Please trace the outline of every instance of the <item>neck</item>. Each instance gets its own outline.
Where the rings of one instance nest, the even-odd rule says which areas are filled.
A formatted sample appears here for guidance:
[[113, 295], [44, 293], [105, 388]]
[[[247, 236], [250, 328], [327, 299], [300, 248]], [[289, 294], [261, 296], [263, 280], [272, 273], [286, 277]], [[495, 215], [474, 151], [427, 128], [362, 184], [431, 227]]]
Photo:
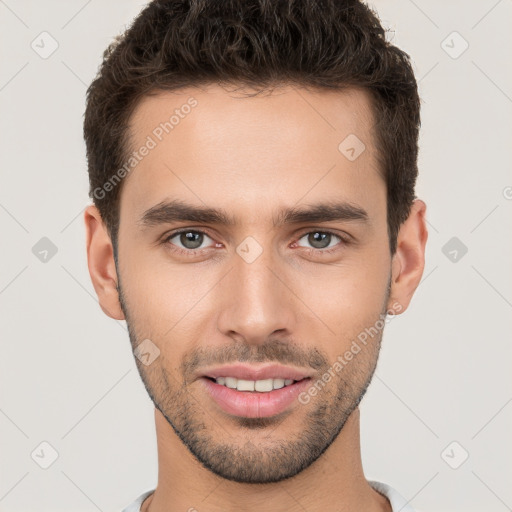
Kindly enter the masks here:
[[273, 484], [244, 484], [222, 479], [201, 465], [183, 444], [161, 413], [155, 408], [159, 471], [157, 488], [154, 493], [146, 499], [141, 509], [142, 512], [174, 512], [188, 510], [215, 512], [227, 511], [254, 512], [316, 512], [364, 510], [368, 512], [391, 512], [389, 501], [370, 486], [364, 476], [360, 455], [359, 410], [357, 407], [348, 419], [339, 435], [322, 456], [306, 469], [293, 477]]

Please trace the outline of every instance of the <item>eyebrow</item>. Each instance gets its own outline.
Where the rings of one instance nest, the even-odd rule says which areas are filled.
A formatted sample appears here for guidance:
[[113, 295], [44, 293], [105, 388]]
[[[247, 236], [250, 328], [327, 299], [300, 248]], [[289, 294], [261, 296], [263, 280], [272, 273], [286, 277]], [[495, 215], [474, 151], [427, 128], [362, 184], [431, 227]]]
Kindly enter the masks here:
[[[238, 225], [236, 219], [221, 208], [215, 208], [190, 204], [180, 200], [165, 200], [148, 209], [143, 213], [138, 222], [142, 227], [152, 227], [157, 225], [178, 222], [192, 222], [230, 226]], [[277, 216], [273, 218], [273, 226], [277, 227], [287, 224], [291, 224], [312, 222], [349, 221], [369, 222], [369, 215], [362, 207], [347, 202], [329, 201], [316, 204], [282, 209], [278, 211]]]

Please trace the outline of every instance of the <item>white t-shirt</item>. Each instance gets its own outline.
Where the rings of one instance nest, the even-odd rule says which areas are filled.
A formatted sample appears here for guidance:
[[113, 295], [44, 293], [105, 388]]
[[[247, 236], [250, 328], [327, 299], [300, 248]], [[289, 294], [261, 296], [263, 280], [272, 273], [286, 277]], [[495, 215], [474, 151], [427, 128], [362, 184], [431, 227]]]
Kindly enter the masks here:
[[[387, 497], [390, 502], [393, 512], [416, 512], [397, 491], [388, 485], [380, 482], [368, 480], [368, 483], [379, 493]], [[122, 512], [140, 512], [140, 509], [143, 502], [148, 496], [154, 492], [154, 489], [145, 492], [141, 495], [132, 503], [125, 508]]]

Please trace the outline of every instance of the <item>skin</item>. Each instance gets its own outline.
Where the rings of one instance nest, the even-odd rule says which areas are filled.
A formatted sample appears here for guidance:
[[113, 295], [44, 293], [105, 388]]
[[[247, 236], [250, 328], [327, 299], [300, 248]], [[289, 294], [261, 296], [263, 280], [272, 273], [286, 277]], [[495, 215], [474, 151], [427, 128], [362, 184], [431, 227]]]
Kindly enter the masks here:
[[[249, 420], [224, 413], [206, 393], [198, 375], [205, 367], [226, 362], [275, 362], [312, 371], [315, 380], [321, 377], [364, 329], [374, 325], [388, 309], [403, 314], [423, 274], [426, 239], [425, 203], [417, 199], [399, 232], [396, 253], [391, 257], [387, 232], [385, 182], [378, 167], [373, 142], [373, 121], [368, 94], [363, 90], [315, 91], [286, 86], [267, 94], [249, 98], [214, 84], [144, 97], [132, 115], [130, 126], [134, 148], [140, 147], [155, 127], [193, 96], [199, 103], [125, 178], [120, 201], [119, 258], [116, 268], [111, 241], [97, 208], [91, 205], [85, 210], [88, 268], [102, 309], [110, 318], [127, 320], [132, 348], [149, 338], [161, 353], [148, 367], [136, 359], [138, 371], [155, 406], [159, 469], [157, 490], [143, 503], [143, 512], [200, 511], [391, 511], [389, 501], [370, 487], [363, 473], [360, 449], [358, 405], [372, 377], [378, 359], [382, 329], [306, 404], [296, 402], [283, 413], [271, 418]], [[181, 222], [142, 226], [139, 220], [145, 211], [164, 200], [177, 198], [199, 206], [222, 208], [239, 221], [235, 226]], [[330, 200], [345, 201], [365, 209], [369, 221], [341, 220], [273, 226], [273, 217], [280, 208], [309, 205]], [[355, 161], [350, 161], [337, 148], [348, 134], [355, 134], [367, 147]], [[235, 250], [250, 235], [262, 249], [260, 257], [248, 264]], [[180, 236], [168, 238], [177, 227], [207, 232], [195, 246]], [[310, 235], [324, 230], [350, 238], [351, 244], [333, 236], [321, 245]], [[180, 255], [176, 250], [192, 251], [199, 245], [195, 256]], [[337, 251], [322, 256], [323, 246]]]

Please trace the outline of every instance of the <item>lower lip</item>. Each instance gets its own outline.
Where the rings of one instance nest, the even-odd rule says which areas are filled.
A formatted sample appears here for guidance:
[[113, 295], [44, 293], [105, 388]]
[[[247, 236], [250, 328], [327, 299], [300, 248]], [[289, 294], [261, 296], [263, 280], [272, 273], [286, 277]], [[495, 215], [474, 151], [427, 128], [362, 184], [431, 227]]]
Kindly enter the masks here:
[[203, 381], [207, 391], [220, 408], [225, 412], [229, 414], [249, 418], [257, 418], [270, 417], [279, 414], [288, 408], [297, 398], [300, 393], [307, 388], [310, 383], [311, 378], [306, 378], [288, 386], [268, 392], [259, 392], [239, 391], [219, 384], [207, 378], [203, 377], [199, 380]]

